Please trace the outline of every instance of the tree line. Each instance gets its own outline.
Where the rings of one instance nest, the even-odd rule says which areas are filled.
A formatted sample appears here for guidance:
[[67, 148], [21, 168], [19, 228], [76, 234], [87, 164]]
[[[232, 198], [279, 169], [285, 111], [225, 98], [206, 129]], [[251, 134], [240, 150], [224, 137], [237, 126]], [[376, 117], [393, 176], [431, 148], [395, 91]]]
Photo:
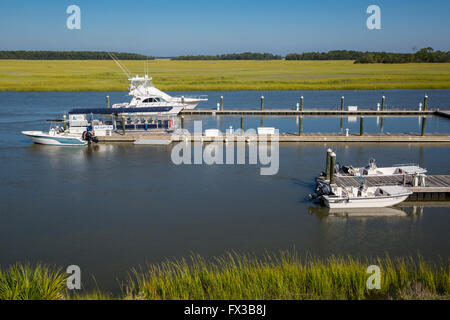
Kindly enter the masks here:
[[246, 52], [242, 53], [225, 54], [217, 55], [188, 55], [171, 58], [173, 60], [281, 60], [282, 56], [269, 53], [259, 53]]
[[435, 51], [431, 46], [420, 50], [415, 53], [401, 53], [379, 52], [367, 52], [348, 50], [337, 50], [326, 52], [309, 52], [300, 54], [292, 53], [294, 54], [289, 54], [284, 58], [287, 60], [354, 60], [354, 63], [419, 63], [426, 62], [431, 63], [450, 62], [450, 51], [445, 52], [443, 51]]
[[[35, 60], [109, 60], [111, 59], [108, 52], [92, 51], [0, 51], [0, 59], [12, 59]], [[153, 60], [154, 57], [142, 55], [141, 54], [129, 53], [112, 52], [118, 59], [123, 60]]]

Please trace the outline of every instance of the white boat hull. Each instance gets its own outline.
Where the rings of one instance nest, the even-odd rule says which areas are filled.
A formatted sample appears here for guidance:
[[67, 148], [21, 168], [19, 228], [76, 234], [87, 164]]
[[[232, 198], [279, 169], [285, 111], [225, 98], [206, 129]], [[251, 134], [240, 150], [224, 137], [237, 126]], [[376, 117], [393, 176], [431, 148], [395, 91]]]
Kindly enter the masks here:
[[38, 144], [48, 145], [61, 146], [83, 146], [87, 145], [87, 141], [82, 140], [81, 137], [68, 135], [58, 134], [53, 135], [40, 131], [22, 131], [22, 133], [30, 138], [34, 142]]
[[386, 207], [393, 206], [402, 202], [406, 200], [409, 195], [398, 195], [400, 196], [378, 197], [366, 197], [368, 198], [360, 197], [341, 198], [329, 196], [323, 196], [323, 200], [325, 205], [330, 208], [334, 209], [355, 208], [373, 208]]

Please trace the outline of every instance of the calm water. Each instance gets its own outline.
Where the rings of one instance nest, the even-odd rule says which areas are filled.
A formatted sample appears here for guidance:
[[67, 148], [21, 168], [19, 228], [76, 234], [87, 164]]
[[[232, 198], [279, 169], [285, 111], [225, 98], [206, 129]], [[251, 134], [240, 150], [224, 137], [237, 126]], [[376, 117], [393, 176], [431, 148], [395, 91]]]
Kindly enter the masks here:
[[[31, 93], [0, 92], [0, 263], [3, 267], [16, 262], [43, 262], [64, 267], [74, 263], [81, 267], [84, 284], [93, 287], [92, 275], [102, 289], [118, 292], [117, 278], [123, 279], [131, 267], [158, 262], [171, 257], [185, 257], [194, 252], [210, 257], [232, 250], [261, 254], [264, 250], [275, 251], [294, 248], [301, 254], [311, 253], [321, 256], [333, 254], [350, 254], [364, 256], [382, 255], [387, 252], [394, 256], [420, 253], [429, 259], [450, 258], [450, 211], [448, 207], [398, 208], [407, 214], [402, 217], [354, 217], [342, 218], [329, 216], [305, 198], [312, 191], [314, 177], [323, 169], [325, 150], [331, 146], [336, 150], [338, 162], [365, 165], [370, 157], [375, 157], [379, 165], [407, 162], [415, 162], [429, 169], [430, 174], [449, 174], [450, 145], [380, 144], [285, 144], [280, 146], [280, 167], [277, 176], [260, 176], [259, 165], [174, 165], [171, 161], [171, 146], [134, 146], [130, 144], [111, 144], [77, 148], [63, 148], [33, 145], [19, 130], [47, 128], [43, 120], [56, 117], [73, 107], [90, 107], [102, 105], [106, 94], [110, 95], [113, 103], [127, 98], [123, 92]], [[288, 107], [301, 94], [316, 107], [326, 107], [334, 101], [338, 106], [340, 96], [344, 94], [349, 105], [370, 106], [377, 102], [382, 93], [377, 91], [351, 92], [324, 91], [318, 92], [264, 92], [267, 107]], [[260, 92], [209, 92], [210, 102], [202, 106], [214, 107], [217, 97], [224, 95], [226, 103], [234, 101], [240, 107], [257, 107]], [[388, 101], [402, 107], [416, 104], [423, 98], [424, 91], [384, 91]], [[384, 132], [416, 132], [420, 129], [417, 118], [390, 118], [384, 121]], [[304, 118], [304, 131], [326, 132], [339, 130], [339, 118]], [[450, 90], [428, 90], [430, 106], [440, 105], [442, 109], [449, 108]], [[277, 126], [283, 131], [296, 131], [296, 118], [267, 118], [263, 124]], [[426, 123], [430, 132], [450, 132], [449, 120], [431, 116]], [[239, 127], [239, 119], [206, 117], [203, 128], [231, 125]], [[376, 118], [365, 118], [366, 129], [377, 131]], [[259, 124], [259, 116], [245, 120], [246, 129]], [[357, 122], [354, 130], [360, 130]], [[351, 128], [352, 121], [345, 126]]]

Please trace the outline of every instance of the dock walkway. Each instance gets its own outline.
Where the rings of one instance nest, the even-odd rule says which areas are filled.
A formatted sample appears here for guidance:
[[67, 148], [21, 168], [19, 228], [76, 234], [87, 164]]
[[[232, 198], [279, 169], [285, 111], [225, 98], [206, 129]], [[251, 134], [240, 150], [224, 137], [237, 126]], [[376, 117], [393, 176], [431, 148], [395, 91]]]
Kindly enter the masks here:
[[[278, 136], [278, 142], [295, 143], [303, 142], [308, 143], [321, 142], [325, 143], [330, 142], [361, 143], [379, 143], [383, 142], [396, 143], [450, 143], [450, 134], [428, 134], [424, 135], [416, 134], [399, 133], [391, 134], [387, 133], [381, 134], [349, 134], [347, 137], [345, 134], [317, 133], [311, 133], [299, 135], [297, 134], [283, 133]], [[200, 135], [179, 136], [168, 134], [158, 134], [142, 132], [128, 132], [124, 135], [115, 131], [111, 136], [98, 136], [99, 142], [133, 142], [142, 139], [151, 139], [177, 141], [184, 141], [187, 139], [190, 141], [202, 141], [206, 143], [214, 141], [217, 138]], [[261, 136], [256, 135], [244, 135], [222, 136], [223, 141], [251, 141], [256, 142], [260, 141]], [[264, 141], [270, 141], [272, 138], [264, 136]]]
[[420, 116], [433, 115], [446, 116], [446, 114], [450, 115], [450, 111], [437, 111], [431, 109], [424, 111], [405, 109], [375, 110], [377, 109], [361, 109], [353, 111], [336, 109], [303, 109], [302, 111], [294, 109], [248, 109], [228, 108], [223, 110], [198, 108], [190, 110], [185, 109], [181, 111], [180, 115], [250, 115], [273, 116], [277, 115], [302, 116]]

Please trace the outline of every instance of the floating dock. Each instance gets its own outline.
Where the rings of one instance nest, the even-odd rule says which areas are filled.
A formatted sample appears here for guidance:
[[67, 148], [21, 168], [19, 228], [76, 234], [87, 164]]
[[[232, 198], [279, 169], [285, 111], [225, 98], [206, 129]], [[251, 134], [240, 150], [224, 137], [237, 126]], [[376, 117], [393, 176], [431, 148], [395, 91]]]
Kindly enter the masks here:
[[[417, 134], [401, 134], [397, 133], [393, 134], [386, 133], [380, 134], [349, 134], [348, 136], [344, 134], [333, 134], [310, 133], [301, 135], [295, 134], [278, 134], [278, 142], [295, 143], [303, 142], [306, 143], [315, 143], [319, 142], [328, 143], [336, 142], [355, 143], [382, 143], [386, 142], [393, 143], [450, 143], [450, 134], [429, 134], [425, 135]], [[140, 132], [133, 132], [129, 131], [125, 134], [113, 132], [111, 136], [98, 136], [99, 142], [133, 142], [144, 139], [147, 140], [151, 139], [173, 141], [201, 141], [206, 143], [220, 140], [225, 142], [238, 141], [256, 142], [260, 141], [272, 141], [270, 136], [248, 135], [224, 135], [219, 138], [215, 137], [207, 137], [203, 135], [194, 135], [182, 136], [184, 135], [159, 134]]]
[[405, 175], [405, 181], [403, 175], [379, 176], [365, 176], [361, 178], [353, 176], [336, 175], [334, 178], [334, 183], [338, 186], [345, 188], [346, 187], [360, 187], [362, 180], [366, 186], [370, 187], [392, 185], [401, 185], [413, 192], [413, 194], [407, 198], [410, 200], [418, 201], [425, 200], [430, 200], [445, 201], [450, 200], [450, 175], [426, 175], [425, 180], [425, 186], [413, 186], [413, 175]]
[[199, 108], [197, 109], [189, 110], [185, 109], [181, 111], [180, 115], [250, 115], [273, 116], [421, 116], [434, 115], [450, 117], [450, 111], [446, 110], [442, 111], [429, 109], [430, 110], [418, 110], [396, 109], [382, 110], [362, 109], [351, 111], [353, 110], [327, 109], [306, 109], [302, 110], [290, 109], [246, 109], [230, 108], [222, 110], [210, 109], [203, 109]]

